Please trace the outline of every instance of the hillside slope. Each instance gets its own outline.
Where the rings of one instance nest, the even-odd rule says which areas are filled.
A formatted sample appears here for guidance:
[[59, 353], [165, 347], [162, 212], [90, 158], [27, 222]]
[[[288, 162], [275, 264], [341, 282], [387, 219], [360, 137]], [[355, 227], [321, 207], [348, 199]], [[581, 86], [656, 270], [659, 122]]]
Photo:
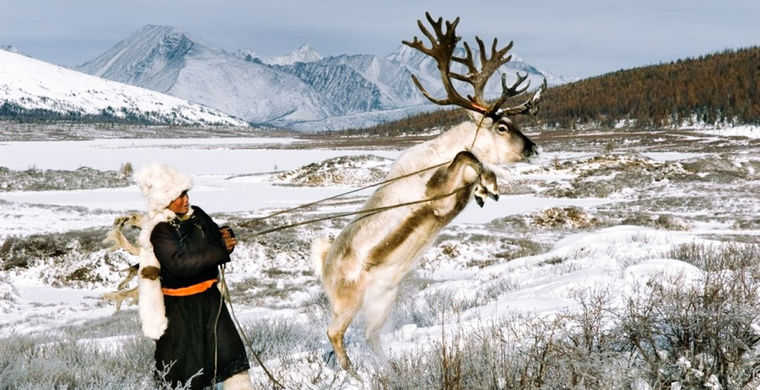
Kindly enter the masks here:
[[249, 126], [244, 122], [213, 109], [172, 96], [141, 88], [104, 79], [75, 71], [0, 49], [0, 117], [10, 118], [63, 119], [85, 120], [89, 118], [97, 118], [103, 121], [120, 121], [144, 123], [197, 124], [218, 124], [238, 126]]
[[760, 46], [733, 51], [729, 51], [657, 65], [619, 71], [551, 88], [546, 92], [539, 117], [542, 123], [554, 126], [570, 127], [574, 125], [596, 123], [609, 128], [627, 120], [629, 125], [636, 127], [685, 127], [702, 124], [715, 125], [760, 124]]

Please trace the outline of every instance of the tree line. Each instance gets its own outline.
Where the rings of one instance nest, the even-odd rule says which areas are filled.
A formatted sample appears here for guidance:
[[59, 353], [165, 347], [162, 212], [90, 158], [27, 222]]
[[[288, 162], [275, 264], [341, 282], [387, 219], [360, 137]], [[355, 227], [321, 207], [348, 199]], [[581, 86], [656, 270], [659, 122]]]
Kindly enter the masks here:
[[540, 122], [551, 127], [571, 127], [578, 124], [595, 123], [608, 128], [623, 120], [631, 121], [636, 128], [665, 127], [693, 122], [732, 124], [760, 124], [760, 46], [737, 50], [727, 50], [719, 53], [662, 64], [619, 71], [548, 89], [541, 104]]
[[38, 108], [26, 108], [11, 102], [3, 102], [0, 106], [0, 120], [5, 120], [20, 123], [76, 123], [97, 124], [101, 123], [110, 124], [149, 125], [168, 125], [173, 123], [168, 117], [154, 112], [136, 112], [123, 108], [115, 109], [109, 106], [96, 114], [86, 114], [76, 111], [68, 111], [62, 112], [48, 109]]
[[[656, 128], [700, 123], [737, 125], [742, 124], [760, 124], [760, 47], [750, 47], [679, 60], [669, 63], [618, 71], [550, 88], [545, 91], [535, 121], [523, 120], [527, 124], [550, 128], [571, 128], [581, 125], [595, 125], [603, 127], [613, 127], [624, 121], [627, 126], [639, 128]], [[467, 119], [464, 109], [444, 109], [378, 125], [367, 129], [348, 129], [338, 133], [392, 135], [418, 133], [437, 126], [444, 127], [452, 126]]]

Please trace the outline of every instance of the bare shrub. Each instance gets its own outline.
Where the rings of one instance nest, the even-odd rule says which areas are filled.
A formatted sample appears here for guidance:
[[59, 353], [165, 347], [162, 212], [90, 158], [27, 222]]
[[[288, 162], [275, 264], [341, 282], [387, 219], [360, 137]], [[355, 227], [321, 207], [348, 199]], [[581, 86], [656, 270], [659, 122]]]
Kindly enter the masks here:
[[579, 229], [590, 228], [596, 226], [598, 222], [597, 218], [592, 216], [582, 209], [577, 207], [565, 207], [563, 208], [551, 208], [544, 210], [533, 216], [532, 225], [540, 227], [556, 228]]
[[554, 256], [544, 260], [538, 264], [539, 266], [548, 265], [554, 265], [561, 264], [567, 259], [563, 257], [559, 256]]
[[[549, 246], [538, 242], [526, 239], [518, 239], [504, 238], [499, 240], [502, 250], [494, 254], [496, 258], [502, 261], [508, 261], [518, 258], [540, 254], [546, 251]], [[492, 264], [482, 264], [481, 267], [486, 266]], [[495, 263], [496, 261], [491, 262]]]
[[251, 347], [263, 358], [283, 358], [294, 353], [316, 349], [320, 346], [324, 336], [322, 331], [323, 327], [317, 327], [310, 323], [283, 318], [263, 318], [243, 324], [243, 329]]
[[310, 186], [325, 186], [348, 185], [361, 186], [382, 181], [388, 172], [388, 167], [394, 160], [384, 157], [368, 154], [356, 156], [341, 156], [306, 165], [290, 171], [280, 173], [272, 177], [272, 181], [279, 184]]
[[706, 271], [714, 271], [727, 270], [736, 271], [750, 268], [757, 263], [760, 258], [760, 245], [756, 244], [750, 244], [732, 243], [717, 245], [702, 244], [693, 242], [679, 245], [672, 249], [666, 256], [687, 262], [696, 266]]
[[153, 364], [153, 342], [142, 337], [121, 341], [117, 347], [104, 349], [95, 344], [89, 343], [71, 334], [63, 337], [47, 336], [25, 336], [17, 335], [0, 340], [0, 382], [4, 388], [37, 389], [135, 389], [156, 388], [151, 382], [151, 373]]
[[426, 279], [417, 277], [413, 274], [411, 274], [402, 280], [399, 286], [400, 290], [397, 301], [392, 310], [389, 322], [394, 329], [398, 329], [403, 326], [409, 324], [413, 324], [420, 327], [427, 327], [435, 325], [436, 321], [440, 314], [447, 311], [453, 303], [454, 297], [450, 290], [443, 289], [428, 291], [423, 291], [429, 286], [432, 281]]
[[102, 248], [102, 238], [105, 234], [105, 229], [90, 229], [61, 233], [37, 234], [23, 237], [11, 236], [7, 237], [0, 248], [0, 259], [2, 259], [1, 270], [7, 270], [15, 268], [29, 268], [34, 260], [40, 259], [59, 258], [66, 255], [76, 253], [84, 256]]
[[129, 177], [125, 176], [120, 172], [114, 171], [102, 171], [87, 167], [81, 167], [75, 170], [44, 170], [33, 168], [22, 171], [17, 171], [6, 168], [0, 166], [0, 191], [33, 191], [87, 189], [124, 187], [128, 185]]
[[562, 169], [577, 175], [569, 184], [569, 189], [566, 185], [556, 186], [543, 192], [546, 195], [556, 197], [567, 197], [572, 198], [593, 197], [604, 198], [613, 193], [622, 191], [628, 188], [647, 189], [659, 187], [664, 180], [673, 181], [693, 180], [697, 175], [684, 169], [678, 162], [659, 162], [636, 154], [604, 154], [581, 160], [568, 160], [555, 165], [553, 169]]
[[669, 388], [675, 384], [687, 388], [704, 388], [708, 387], [729, 389], [742, 388], [757, 380], [760, 369], [760, 336], [755, 328], [760, 318], [760, 298], [758, 290], [760, 276], [754, 256], [754, 265], [745, 255], [750, 253], [756, 256], [757, 248], [749, 247], [742, 249], [732, 246], [718, 248], [687, 243], [676, 248], [673, 253], [705, 270], [704, 279], [696, 282], [686, 280], [682, 277], [651, 282], [651, 292], [630, 299], [621, 315], [620, 324], [624, 339], [636, 359], [643, 362], [642, 377], [652, 388]]
[[684, 231], [689, 230], [690, 226], [684, 219], [673, 215], [663, 214], [655, 219], [655, 224], [659, 227], [669, 230], [673, 230]]
[[130, 162], [126, 162], [121, 165], [120, 170], [119, 170], [123, 177], [129, 179], [132, 177], [134, 170], [132, 165]]
[[457, 324], [453, 332], [447, 332], [448, 324], [441, 325], [441, 338], [426, 349], [419, 348], [411, 353], [392, 358], [387, 364], [371, 374], [371, 387], [381, 389], [413, 388], [418, 389], [572, 389], [622, 388], [626, 382], [625, 362], [616, 347], [614, 333], [606, 330], [613, 317], [613, 312], [609, 310], [609, 294], [596, 291], [576, 294], [581, 309], [578, 314], [565, 314], [550, 318], [540, 318], [528, 315], [517, 315], [493, 324], [471, 329], [471, 325]]
[[615, 145], [613, 141], [611, 140], [607, 142], [604, 147], [604, 152], [607, 154], [612, 154], [615, 148]]

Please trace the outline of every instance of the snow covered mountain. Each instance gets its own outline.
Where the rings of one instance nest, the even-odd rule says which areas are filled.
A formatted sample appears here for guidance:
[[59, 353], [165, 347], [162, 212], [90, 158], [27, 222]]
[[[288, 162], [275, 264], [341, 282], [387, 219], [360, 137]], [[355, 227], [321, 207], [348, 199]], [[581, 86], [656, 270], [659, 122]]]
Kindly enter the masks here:
[[[81, 65], [77, 69], [94, 75], [159, 91], [213, 107], [251, 122], [286, 127], [308, 132], [354, 127], [368, 126], [420, 112], [440, 108], [426, 100], [413, 84], [410, 75], [415, 73], [433, 94], [441, 94], [438, 71], [433, 60], [422, 53], [403, 45], [395, 52], [381, 59], [373, 55], [342, 55], [323, 58], [309, 46], [305, 45], [285, 56], [262, 59], [249, 49], [228, 53], [199, 38], [170, 27], [149, 25], [144, 27], [97, 58]], [[547, 74], [517, 58], [496, 71], [508, 73], [508, 80], [514, 80], [516, 71], [527, 73], [534, 89], [546, 78], [550, 84], [558, 84], [564, 81]], [[487, 96], [498, 96], [502, 90], [497, 76], [487, 89]]]
[[239, 126], [248, 126], [245, 122], [213, 109], [172, 96], [150, 90], [108, 80], [75, 71], [4, 50], [0, 50], [0, 105], [5, 110], [17, 113], [27, 111], [45, 112], [49, 111], [76, 117], [92, 115], [135, 119], [159, 123], [200, 124], [219, 124]]
[[95, 59], [76, 68], [81, 71], [98, 76], [155, 90], [207, 105], [244, 119], [250, 122], [283, 125], [298, 121], [322, 119], [332, 114], [327, 110], [325, 100], [299, 79], [265, 65], [240, 59], [198, 38], [180, 31], [172, 27], [148, 25]]

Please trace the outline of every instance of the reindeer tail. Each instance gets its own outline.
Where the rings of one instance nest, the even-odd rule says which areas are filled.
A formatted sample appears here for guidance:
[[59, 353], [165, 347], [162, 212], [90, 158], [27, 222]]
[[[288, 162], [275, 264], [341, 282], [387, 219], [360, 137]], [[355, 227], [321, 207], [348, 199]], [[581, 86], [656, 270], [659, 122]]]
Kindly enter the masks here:
[[311, 250], [311, 258], [313, 263], [314, 271], [316, 276], [321, 277], [325, 257], [331, 245], [331, 243], [327, 238], [323, 237], [319, 237], [312, 241]]

